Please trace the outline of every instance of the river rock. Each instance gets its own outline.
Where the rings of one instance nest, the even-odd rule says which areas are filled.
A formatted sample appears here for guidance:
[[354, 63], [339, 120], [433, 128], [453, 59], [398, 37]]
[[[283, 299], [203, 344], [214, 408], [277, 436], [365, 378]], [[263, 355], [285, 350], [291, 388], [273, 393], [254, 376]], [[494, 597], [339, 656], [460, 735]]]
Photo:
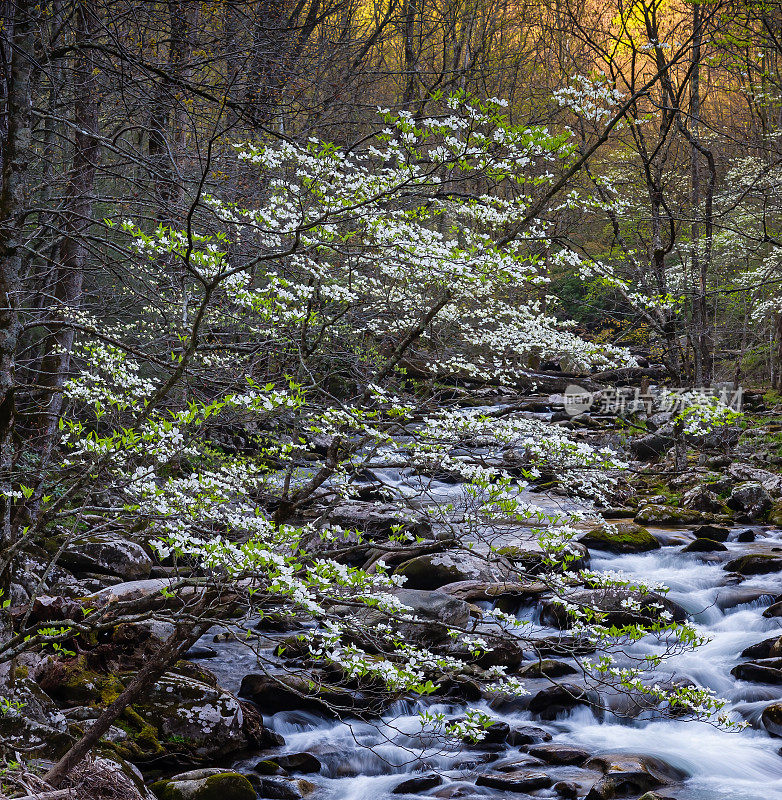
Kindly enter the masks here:
[[722, 543], [706, 538], [697, 538], [682, 548], [682, 552], [719, 552], [726, 551], [729, 549]]
[[256, 800], [257, 795], [252, 785], [245, 776], [240, 773], [213, 768], [196, 770], [154, 783], [151, 788], [158, 800]]
[[761, 721], [765, 729], [773, 736], [778, 737], [782, 737], [782, 701], [776, 701], [767, 706], [763, 711], [761, 717]]
[[553, 735], [541, 728], [533, 726], [511, 726], [507, 740], [508, 744], [515, 746], [520, 746], [551, 741]]
[[782, 602], [775, 602], [763, 611], [763, 618], [773, 618], [782, 617]]
[[580, 785], [574, 782], [559, 781], [552, 787], [557, 796], [563, 798], [563, 800], [577, 800], [580, 792]]
[[[602, 623], [609, 626], [642, 625], [650, 625], [661, 620], [666, 612], [674, 622], [685, 622], [687, 618], [686, 611], [675, 602], [659, 594], [652, 592], [645, 593], [620, 587], [606, 587], [568, 592], [562, 596], [567, 603], [598, 611], [604, 616]], [[541, 621], [545, 624], [563, 628], [569, 627], [573, 623], [573, 619], [555, 597], [541, 602]], [[627, 608], [628, 602], [632, 602], [635, 608]]]
[[476, 785], [511, 792], [526, 792], [550, 788], [554, 782], [552, 778], [545, 773], [521, 770], [511, 772], [499, 773], [485, 773], [478, 776], [476, 780]]
[[541, 659], [522, 666], [518, 671], [520, 676], [526, 678], [539, 678], [543, 677], [554, 678], [577, 673], [577, 669], [571, 665], [564, 662], [551, 659]]
[[[302, 779], [295, 779], [273, 776], [260, 778], [260, 797], [272, 800], [299, 800], [310, 795], [316, 791], [317, 787], [309, 781]], [[217, 800], [222, 800], [222, 798], [217, 798]]]
[[745, 658], [761, 659], [768, 658], [777, 658], [782, 657], [782, 636], [769, 638], [748, 647], [740, 655]]
[[577, 747], [565, 744], [555, 743], [536, 745], [527, 749], [528, 754], [536, 757], [549, 764], [565, 766], [580, 766], [588, 760], [591, 754], [587, 751]]
[[642, 506], [633, 521], [641, 525], [657, 524], [662, 525], [671, 525], [675, 524], [688, 525], [708, 521], [709, 514], [691, 509], [685, 509], [657, 503]]
[[660, 759], [645, 755], [623, 754], [610, 754], [593, 757], [584, 764], [584, 768], [598, 770], [604, 773], [604, 777], [595, 784], [587, 795], [587, 800], [608, 800], [615, 797], [643, 793], [656, 788], [681, 782], [687, 777], [686, 773], [677, 769]]
[[771, 599], [771, 597], [766, 589], [739, 586], [737, 587], [728, 587], [719, 589], [715, 599], [715, 605], [722, 611], [728, 610], [738, 606], [753, 603], [763, 598]]
[[429, 773], [424, 775], [415, 776], [398, 784], [392, 791], [392, 794], [416, 794], [423, 792], [441, 785], [443, 781], [442, 777], [435, 773]]
[[474, 553], [463, 551], [450, 551], [439, 553], [422, 555], [402, 563], [395, 572], [406, 577], [405, 588], [416, 589], [437, 589], [447, 584], [462, 581], [498, 582], [509, 577], [511, 570], [506, 562], [494, 560], [490, 561]]
[[576, 637], [562, 633], [556, 636], [541, 637], [527, 643], [533, 649], [536, 658], [555, 656], [565, 657], [569, 656], [588, 655], [595, 652], [596, 648], [594, 644], [584, 637]]
[[496, 553], [513, 564], [515, 568], [521, 572], [536, 575], [552, 571], [561, 571], [565, 569], [575, 571], [585, 568], [589, 561], [589, 551], [585, 545], [576, 541], [570, 541], [567, 546], [566, 551], [561, 554], [551, 553], [546, 551], [539, 547], [510, 545], [497, 548]]
[[780, 669], [780, 660], [776, 659], [770, 659], [770, 663], [762, 663], [758, 661], [739, 664], [731, 670], [731, 674], [738, 679], [751, 682], [774, 684], [778, 684], [782, 683], [782, 669]]
[[648, 530], [641, 525], [631, 522], [617, 522], [609, 526], [601, 525], [590, 531], [580, 538], [580, 542], [588, 547], [604, 550], [616, 553], [632, 553], [649, 551], [660, 548], [660, 544]]
[[[333, 684], [325, 675], [310, 671], [300, 672], [291, 671], [273, 676], [261, 673], [251, 673], [243, 677], [238, 696], [253, 701], [264, 715], [285, 711], [308, 710], [331, 717], [343, 712], [354, 712], [359, 711], [365, 714], [381, 713], [383, 700], [375, 696], [370, 697], [363, 692]], [[317, 684], [317, 688], [311, 688], [310, 678]]]
[[[448, 629], [453, 627], [460, 628], [466, 627], [470, 619], [470, 606], [467, 602], [440, 591], [402, 588], [393, 590], [393, 593], [408, 610], [402, 610], [399, 614], [411, 614], [418, 619], [414, 622], [399, 621], [394, 623], [402, 635], [419, 640], [424, 639], [430, 644], [435, 644], [450, 640]], [[365, 623], [371, 625], [374, 620], [378, 623], [388, 621], [388, 616], [377, 610], [369, 608], [360, 615]]]
[[288, 773], [300, 773], [307, 774], [320, 772], [322, 765], [319, 759], [313, 754], [306, 752], [299, 753], [291, 753], [270, 757], [267, 761], [277, 765], [281, 769]]
[[430, 522], [420, 514], [404, 510], [395, 505], [364, 502], [352, 502], [339, 506], [329, 513], [328, 520], [330, 524], [344, 528], [364, 532], [369, 538], [386, 539], [393, 534], [394, 528], [398, 526], [415, 536], [430, 537], [432, 530]]
[[468, 580], [446, 584], [440, 587], [439, 591], [449, 595], [469, 602], [482, 601], [490, 601], [508, 603], [517, 605], [526, 600], [538, 597], [549, 590], [548, 585], [540, 581], [518, 582], [505, 581], [495, 582], [485, 582]]
[[561, 683], [547, 687], [538, 692], [531, 700], [529, 704], [529, 711], [545, 720], [553, 720], [560, 714], [579, 705], [598, 705], [599, 699], [595, 693], [575, 684]]
[[782, 570], [782, 555], [776, 555], [769, 553], [755, 553], [741, 556], [728, 562], [723, 566], [726, 571], [736, 572], [742, 575], [747, 575], [768, 574]]
[[117, 534], [94, 534], [79, 539], [68, 545], [61, 555], [60, 564], [77, 572], [105, 573], [119, 577], [126, 581], [146, 579], [149, 575], [154, 562], [142, 545], [135, 541], [124, 538]]
[[703, 538], [722, 543], [726, 542], [730, 533], [730, 529], [724, 526], [720, 526], [707, 524], [708, 525], [701, 525], [693, 530], [693, 535], [697, 538]]
[[734, 511], [741, 512], [750, 519], [760, 519], [772, 508], [772, 500], [768, 492], [759, 482], [746, 482], [735, 487], [725, 504]]

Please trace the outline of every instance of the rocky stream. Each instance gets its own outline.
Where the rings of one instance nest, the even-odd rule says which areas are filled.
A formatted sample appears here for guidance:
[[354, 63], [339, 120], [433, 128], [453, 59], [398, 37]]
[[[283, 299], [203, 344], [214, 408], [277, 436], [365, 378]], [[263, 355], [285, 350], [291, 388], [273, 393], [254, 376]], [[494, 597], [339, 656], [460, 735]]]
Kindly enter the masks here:
[[[782, 478], [752, 459], [752, 437], [744, 439], [744, 455], [703, 457], [662, 489], [646, 449], [655, 449], [654, 432], [630, 443], [638, 478], [624, 505], [605, 512], [619, 527], [619, 536], [584, 531], [582, 560], [594, 570], [620, 570], [630, 577], [667, 585], [666, 606], [678, 620], [689, 619], [709, 641], [702, 648], [670, 657], [650, 679], [664, 684], [676, 679], [708, 688], [727, 700], [734, 719], [749, 723], [742, 731], [724, 731], [708, 723], [666, 717], [621, 692], [589, 686], [569, 648], [568, 633], [544, 591], [522, 592], [467, 553], [431, 552], [403, 565], [409, 577], [401, 599], [435, 624], [468, 623], [496, 604], [526, 621], [523, 647], [508, 630], [508, 650], [530, 693], [524, 697], [491, 699], [453, 690], [424, 699], [402, 698], [373, 718], [347, 713], [340, 719], [259, 673], [253, 650], [215, 630], [208, 632], [141, 705], [111, 730], [103, 758], [118, 760], [134, 776], [138, 796], [172, 800], [253, 800], [260, 798], [331, 800], [390, 800], [394, 798], [629, 798], [689, 800], [782, 800], [782, 530], [775, 525]], [[0, 716], [0, 733], [9, 746], [39, 743], [42, 749], [68, 737], [117, 692], [116, 679], [79, 658], [38, 660], [21, 667], [17, 692], [26, 705], [22, 712]], [[84, 585], [117, 595], [158, 591], [165, 578], [132, 543], [98, 542], [65, 564]], [[452, 744], [421, 735], [419, 713], [425, 709], [458, 718], [468, 705], [484, 709], [495, 721], [482, 742]], [[506, 401], [485, 411], [536, 415], [567, 426], [590, 441], [616, 441], [615, 427], [588, 414], [572, 419], [562, 415], [559, 397], [526, 398], [516, 411]], [[423, 479], [411, 471], [389, 467], [367, 477], [368, 487], [380, 480], [426, 502], [460, 502], [461, 485], [451, 479]], [[296, 631], [261, 627], [264, 655], [278, 666], [283, 684], [295, 673], [297, 658], [281, 647]], [[534, 547], [527, 530], [502, 531], [506, 551], [523, 559]], [[552, 490], [534, 488], [529, 500], [545, 507], [566, 508], [572, 501]], [[369, 502], [354, 501], [339, 513], [358, 519], [383, 513]], [[660, 644], [645, 638], [626, 647], [623, 658], [641, 657]], [[603, 599], [603, 608], [621, 618], [623, 609], [616, 597]], [[128, 633], [113, 644], [131, 651], [140, 644]]]

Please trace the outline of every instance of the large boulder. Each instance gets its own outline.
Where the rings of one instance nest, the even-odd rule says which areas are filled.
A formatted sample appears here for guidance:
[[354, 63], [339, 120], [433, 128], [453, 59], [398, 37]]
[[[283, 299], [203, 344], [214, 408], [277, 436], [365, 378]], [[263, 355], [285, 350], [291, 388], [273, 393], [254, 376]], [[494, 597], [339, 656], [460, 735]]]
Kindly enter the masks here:
[[[466, 628], [470, 618], [470, 606], [467, 602], [440, 591], [402, 588], [394, 590], [394, 594], [407, 609], [399, 613], [412, 615], [417, 619], [413, 621], [396, 623], [396, 627], [407, 638], [424, 640], [429, 644], [435, 644], [449, 639], [448, 628]], [[374, 609], [369, 609], [361, 614], [363, 622], [370, 624], [375, 620], [379, 623], [388, 620], [385, 615]]]
[[559, 715], [579, 706], [592, 706], [598, 708], [600, 702], [597, 693], [575, 684], [562, 683], [549, 686], [539, 691], [529, 702], [529, 711], [545, 720], [553, 720]]
[[185, 773], [154, 783], [151, 788], [159, 800], [256, 800], [257, 794], [249, 780], [243, 774], [217, 768], [206, 768]]
[[729, 477], [735, 482], [749, 482], [758, 483], [771, 495], [775, 497], [782, 495], [782, 475], [748, 465], [744, 463], [735, 462], [730, 465], [727, 472]]
[[673, 445], [675, 441], [670, 426], [665, 426], [652, 433], [646, 435], [632, 440], [629, 445], [632, 453], [637, 460], [644, 461], [651, 461], [659, 458], [666, 453]]
[[768, 492], [760, 482], [746, 482], [740, 484], [733, 489], [726, 503], [729, 509], [740, 512], [750, 519], [762, 519], [772, 507], [772, 499]]
[[768, 553], [754, 553], [741, 556], [726, 563], [723, 568], [727, 571], [736, 572], [742, 575], [770, 574], [770, 573], [782, 571], [782, 553], [778, 554]]
[[419, 536], [428, 537], [432, 531], [430, 522], [419, 513], [401, 509], [397, 505], [365, 502], [351, 502], [337, 507], [328, 514], [328, 524], [350, 530], [362, 531], [371, 539], [387, 539], [398, 528]]
[[92, 572], [113, 575], [127, 581], [144, 579], [149, 577], [153, 562], [147, 551], [140, 543], [116, 534], [96, 534], [78, 538], [61, 553], [60, 564], [77, 572]]
[[235, 696], [220, 687], [195, 678], [176, 673], [168, 673], [157, 681], [141, 702], [135, 705], [136, 712], [149, 724], [157, 728], [159, 741], [179, 740], [186, 744], [191, 756], [205, 760], [214, 760], [245, 748], [248, 743], [244, 733], [244, 712], [241, 704]]
[[682, 506], [691, 509], [703, 512], [710, 512], [715, 513], [723, 510], [723, 502], [713, 490], [707, 485], [700, 485], [692, 488], [685, 492], [682, 498]]
[[[179, 662], [174, 670], [161, 677], [140, 699], [124, 710], [118, 723], [126, 735], [115, 744], [118, 754], [132, 763], [145, 763], [151, 760], [179, 764], [219, 759], [248, 747], [256, 738], [245, 734], [246, 723], [243, 706], [236, 697], [219, 686], [214, 675], [204, 668], [188, 662]], [[86, 718], [94, 718], [120, 694], [135, 676], [133, 672], [107, 672], [94, 669], [88, 655], [75, 658], [49, 661], [39, 669], [36, 677], [42, 689], [63, 705], [74, 709]]]
[[660, 548], [660, 544], [648, 530], [640, 525], [632, 522], [619, 522], [609, 525], [599, 525], [580, 538], [580, 542], [588, 547], [605, 550], [616, 553], [631, 553], [648, 551]]
[[[609, 626], [641, 625], [650, 626], [660, 622], [674, 621], [680, 623], [685, 622], [687, 618], [686, 611], [672, 600], [654, 592], [642, 592], [621, 587], [602, 587], [593, 589], [585, 589], [568, 592], [561, 598], [568, 604], [599, 612], [602, 617], [602, 624]], [[573, 618], [557, 598], [552, 598], [543, 601], [541, 605], [541, 621], [545, 624], [561, 628], [568, 628], [573, 622]]]
[[0, 714], [0, 754], [10, 759], [16, 759], [15, 753], [28, 753], [37, 757], [44, 756], [54, 759], [62, 755], [74, 741], [68, 733], [66, 718], [57, 708], [51, 697], [32, 679], [25, 675], [17, 677], [13, 688], [3, 687], [2, 694], [5, 699], [5, 708]]
[[652, 503], [642, 507], [636, 515], [633, 521], [640, 525], [656, 524], [661, 525], [672, 525], [676, 524], [687, 525], [710, 521], [710, 515], [693, 509], [685, 509], [657, 503]]
[[395, 572], [406, 577], [405, 587], [412, 589], [437, 589], [450, 583], [465, 581], [497, 582], [510, 577], [511, 569], [504, 560], [489, 559], [468, 551], [449, 551], [445, 552], [422, 555], [402, 563]]
[[662, 786], [667, 786], [678, 783], [686, 779], [686, 774], [661, 759], [646, 755], [624, 754], [609, 754], [592, 757], [584, 764], [584, 768], [602, 771], [605, 775], [593, 787], [587, 795], [587, 800], [608, 800], [615, 797], [635, 796]]

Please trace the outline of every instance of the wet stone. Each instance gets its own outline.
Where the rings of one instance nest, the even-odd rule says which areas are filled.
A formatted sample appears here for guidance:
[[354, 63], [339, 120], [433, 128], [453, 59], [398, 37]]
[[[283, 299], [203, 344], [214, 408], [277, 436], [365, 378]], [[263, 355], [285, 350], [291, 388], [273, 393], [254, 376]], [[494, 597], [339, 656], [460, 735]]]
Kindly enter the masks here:
[[549, 764], [567, 766], [580, 766], [590, 758], [591, 754], [587, 751], [577, 747], [564, 744], [554, 743], [549, 744], [543, 744], [530, 747], [527, 751], [530, 755], [534, 756]]
[[515, 746], [521, 746], [525, 745], [551, 741], [552, 735], [543, 729], [533, 726], [512, 727], [507, 739], [508, 744]]
[[550, 788], [554, 782], [552, 778], [545, 773], [520, 770], [506, 773], [490, 773], [479, 775], [475, 785], [507, 791], [516, 792], [534, 791], [540, 789]]
[[720, 542], [706, 538], [696, 538], [696, 539], [684, 547], [682, 552], [714, 552], [727, 551], [728, 549], [725, 545]]
[[392, 791], [393, 794], [416, 794], [436, 787], [441, 785], [443, 781], [442, 777], [434, 772], [428, 774], [415, 776], [398, 784]]
[[547, 677], [554, 678], [578, 673], [576, 668], [569, 664], [559, 661], [551, 659], [542, 659], [522, 666], [519, 670], [519, 676], [526, 678], [532, 678]]
[[702, 525], [693, 530], [693, 533], [696, 538], [705, 538], [717, 542], [724, 543], [728, 538], [730, 532], [728, 527], [712, 525], [706, 524], [708, 525]]

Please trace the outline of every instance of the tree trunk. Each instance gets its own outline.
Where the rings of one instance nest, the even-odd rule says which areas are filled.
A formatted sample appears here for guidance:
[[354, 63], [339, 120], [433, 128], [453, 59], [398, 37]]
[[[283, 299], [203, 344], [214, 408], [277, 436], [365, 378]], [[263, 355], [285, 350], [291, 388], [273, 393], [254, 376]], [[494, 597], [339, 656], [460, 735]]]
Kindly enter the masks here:
[[[0, 192], [0, 552], [4, 552], [13, 545], [14, 537], [11, 518], [12, 492], [13, 443], [15, 424], [15, 360], [20, 328], [18, 309], [25, 241], [26, 173], [31, 150], [32, 124], [31, 79], [35, 60], [35, 39], [38, 3], [20, 1], [15, 4], [11, 30], [3, 31], [11, 54], [10, 72], [7, 84], [7, 130], [3, 144], [2, 185]], [[0, 574], [0, 588], [6, 601], [10, 589], [12, 565], [8, 561]]]
[[211, 626], [207, 623], [200, 623], [188, 628], [185, 624], [178, 625], [174, 632], [161, 646], [158, 651], [136, 675], [124, 691], [108, 706], [83, 735], [53, 767], [44, 775], [44, 780], [53, 787], [57, 788], [70, 771], [84, 759], [125, 709], [143, 695]]

